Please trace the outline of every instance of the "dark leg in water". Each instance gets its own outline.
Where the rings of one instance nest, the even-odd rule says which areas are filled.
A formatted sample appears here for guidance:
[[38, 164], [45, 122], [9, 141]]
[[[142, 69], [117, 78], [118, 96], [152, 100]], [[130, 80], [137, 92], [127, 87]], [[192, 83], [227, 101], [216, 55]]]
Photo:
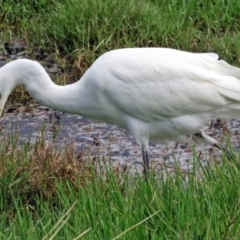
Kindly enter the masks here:
[[226, 156], [230, 162], [231, 160], [231, 154], [228, 149], [225, 148], [220, 145], [216, 140], [204, 133], [204, 131], [201, 131], [201, 132], [194, 134], [194, 140], [198, 141], [198, 139], [203, 140], [208, 143], [213, 144], [211, 145], [217, 148], [226, 154]]
[[215, 144], [212, 146], [214, 146], [220, 150], [225, 153], [228, 160], [231, 161], [231, 157], [232, 155], [229, 150], [223, 147], [222, 148], [219, 144]]
[[143, 167], [144, 171], [145, 179], [147, 179], [147, 177], [149, 169], [149, 162], [148, 151], [143, 149], [142, 147], [142, 153], [143, 163]]

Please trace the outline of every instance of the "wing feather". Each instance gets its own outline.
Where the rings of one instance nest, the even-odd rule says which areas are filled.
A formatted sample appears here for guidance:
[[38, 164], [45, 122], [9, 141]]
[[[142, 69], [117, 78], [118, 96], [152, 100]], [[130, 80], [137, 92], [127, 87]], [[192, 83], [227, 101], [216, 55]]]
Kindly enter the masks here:
[[140, 119], [146, 122], [161, 121], [169, 120], [189, 115], [206, 115], [210, 118], [222, 113], [222, 109], [226, 110], [226, 106], [240, 100], [240, 70], [218, 59], [218, 55], [213, 53], [196, 54], [171, 49], [157, 48], [135, 49], [137, 48], [124, 51], [115, 50], [108, 53], [99, 58], [102, 61], [96, 61], [95, 64], [98, 69], [101, 68], [105, 71], [100, 79], [104, 79], [104, 83], [100, 83], [106, 95], [113, 105], [127, 115]]
[[[158, 121], [181, 116], [211, 113], [215, 113], [233, 100], [231, 96], [235, 82], [240, 82], [236, 77], [240, 77], [240, 73], [239, 69], [232, 66], [223, 61], [218, 61], [218, 55], [213, 53], [207, 54], [198, 54], [190, 53], [169, 49], [152, 49], [142, 49], [142, 51], [132, 49], [125, 52], [116, 50], [104, 55], [101, 63], [105, 66], [109, 66], [105, 75], [105, 82], [104, 91], [112, 103], [124, 113], [147, 122]], [[234, 99], [240, 100], [240, 88], [236, 92]], [[224, 88], [234, 77], [234, 82], [232, 87]], [[110, 63], [114, 63], [114, 69]], [[227, 76], [234, 76], [229, 78]]]

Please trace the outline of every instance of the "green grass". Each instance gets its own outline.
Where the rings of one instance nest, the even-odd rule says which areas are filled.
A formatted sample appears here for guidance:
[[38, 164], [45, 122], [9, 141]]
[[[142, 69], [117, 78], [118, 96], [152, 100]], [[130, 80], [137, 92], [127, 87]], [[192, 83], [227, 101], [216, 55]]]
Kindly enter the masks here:
[[[15, 143], [16, 138], [2, 140], [0, 151], [1, 166], [0, 175], [0, 239], [7, 239], [156, 239], [239, 239], [240, 229], [240, 187], [240, 176], [239, 157], [235, 155], [230, 162], [223, 157], [221, 164], [213, 163], [204, 168], [197, 168], [191, 173], [187, 174], [187, 181], [180, 169], [176, 168], [175, 174], [163, 175], [152, 172], [147, 183], [141, 175], [132, 176], [120, 171], [114, 167], [108, 168], [90, 159], [85, 161], [73, 155], [73, 146], [69, 146], [62, 153], [51, 145], [45, 145], [42, 139], [34, 145], [29, 144], [17, 150]], [[195, 166], [199, 165], [197, 158]]]
[[237, 57], [240, 52], [240, 38], [239, 34], [240, 26], [240, 2], [229, 0], [212, 1], [204, 0], [199, 1], [191, 0], [184, 0], [180, 1], [172, 0], [124, 0], [120, 1], [114, 0], [71, 0], [67, 1], [59, 0], [45, 1], [47, 0], [33, 1], [23, 1], [20, 3], [14, 0], [6, 0], [0, 6], [0, 17], [1, 21], [0, 28], [0, 32], [1, 39], [8, 39], [13, 40], [15, 36], [26, 40], [29, 46], [51, 46], [61, 53], [63, 51], [68, 53], [76, 58], [80, 58], [83, 68], [88, 67], [93, 61], [97, 57], [104, 52], [115, 48], [130, 47], [158, 46], [175, 48], [197, 52], [202, 51], [216, 51], [224, 58], [232, 63], [237, 63]]
[[[221, 58], [234, 65], [239, 66], [240, 42], [240, 2], [236, 0], [225, 0], [213, 1], [203, 0], [199, 1], [193, 0], [124, 0], [120, 1], [116, 0], [53, 0], [25, 1], [7, 0], [0, 3], [0, 50], [5, 42], [25, 41], [27, 45], [27, 54], [29, 58], [35, 58], [36, 49], [43, 49], [47, 56], [51, 55], [64, 71], [66, 75], [62, 80], [53, 75], [53, 80], [59, 83], [67, 83], [78, 80], [88, 67], [103, 53], [112, 49], [130, 47], [168, 47], [195, 52], [217, 52]], [[21, 99], [18, 95], [27, 95], [21, 89], [13, 99]], [[70, 68], [74, 74], [70, 77], [68, 73]]]
[[[112, 49], [130, 47], [168, 47], [195, 52], [217, 52], [221, 58], [234, 65], [239, 66], [240, 42], [240, 2], [236, 0], [225, 0], [213, 1], [203, 0], [199, 1], [193, 0], [124, 0], [120, 1], [116, 0], [53, 0], [25, 1], [7, 0], [0, 3], [0, 55], [5, 42], [25, 41], [27, 45], [27, 57], [35, 58], [34, 52], [44, 48], [44, 52], [58, 63], [64, 71], [65, 77], [51, 76], [56, 83], [68, 83], [78, 80], [88, 67], [103, 53]], [[30, 100], [22, 89], [12, 95], [11, 100], [20, 99], [24, 96], [24, 102]], [[69, 69], [74, 73], [70, 76], [68, 75]]]
[[[114, 167], [108, 169], [89, 159], [85, 161], [73, 154], [73, 145], [60, 152], [52, 146], [46, 146], [42, 140], [33, 145], [27, 143], [19, 149], [16, 148], [16, 138], [11, 136], [0, 142], [0, 239], [135, 239], [192, 239], [197, 240], [208, 239], [239, 239], [240, 231], [240, 185], [239, 156], [234, 156], [231, 163], [223, 158], [221, 164], [212, 164], [205, 168], [197, 169], [188, 175], [188, 183], [184, 180], [183, 173], [178, 169], [174, 176], [152, 173], [147, 184], [141, 176], [132, 177]], [[209, 1], [205, 0], [161, 0], [103, 0], [96, 1], [90, 0], [53, 0], [25, 1], [7, 0], [0, 3], [0, 43], [24, 40], [28, 46], [28, 56], [32, 57], [31, 52], [36, 46], [55, 54], [56, 61], [65, 69], [72, 68], [76, 71], [76, 79], [84, 72], [99, 55], [108, 50], [124, 47], [169, 47], [196, 52], [216, 51], [222, 58], [235, 65], [239, 65], [240, 41], [240, 1], [234, 0]]]

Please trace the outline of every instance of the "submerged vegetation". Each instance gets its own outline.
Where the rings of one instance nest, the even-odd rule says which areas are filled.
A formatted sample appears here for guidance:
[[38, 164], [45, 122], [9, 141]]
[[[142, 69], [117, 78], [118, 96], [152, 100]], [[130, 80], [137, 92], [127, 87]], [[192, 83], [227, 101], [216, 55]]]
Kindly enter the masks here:
[[[74, 155], [74, 145], [69, 145], [61, 152], [51, 144], [46, 145], [43, 138], [35, 144], [24, 143], [19, 149], [16, 144], [16, 136], [11, 135], [7, 137], [1, 136], [0, 149], [1, 168], [0, 173], [0, 239], [152, 239], [239, 239], [240, 229], [240, 177], [239, 156], [232, 153], [232, 161], [226, 160], [224, 156], [220, 163], [211, 164], [207, 167], [193, 168], [192, 172], [183, 174], [180, 168], [176, 168], [174, 176], [151, 173], [146, 183], [141, 175], [132, 176], [112, 166], [101, 164], [101, 160], [92, 159], [88, 156], [83, 157]], [[97, 57], [108, 50], [124, 47], [168, 47], [197, 52], [216, 52], [223, 58], [234, 65], [239, 65], [240, 41], [240, 1], [232, 0], [209, 1], [205, 0], [161, 0], [97, 0], [43, 0], [25, 1], [7, 0], [0, 3], [0, 48], [4, 48], [6, 42], [24, 41], [27, 45], [27, 54], [30, 58], [34, 49], [39, 48], [49, 53], [64, 71], [70, 68], [74, 70], [76, 79], [86, 70]], [[54, 79], [61, 82], [61, 76]], [[196, 164], [201, 165], [196, 158]]]

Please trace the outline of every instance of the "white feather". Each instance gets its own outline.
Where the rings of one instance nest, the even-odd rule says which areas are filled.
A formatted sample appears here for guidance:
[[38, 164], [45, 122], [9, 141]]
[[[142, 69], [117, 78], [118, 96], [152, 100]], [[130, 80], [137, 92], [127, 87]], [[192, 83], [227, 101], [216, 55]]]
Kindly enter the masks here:
[[0, 68], [0, 91], [2, 95], [1, 107], [3, 107], [9, 94], [16, 85], [23, 84], [32, 96], [39, 102], [50, 107], [66, 112], [82, 115], [118, 125], [130, 131], [144, 150], [148, 150], [148, 141], [186, 140], [186, 135], [200, 132], [202, 127], [213, 118], [220, 118], [228, 120], [239, 115], [240, 111], [240, 69], [232, 66], [222, 60], [218, 60], [218, 55], [213, 53], [192, 53], [170, 49], [160, 48], [134, 48], [114, 50], [106, 53], [97, 59], [77, 83], [65, 86], [58, 86], [53, 83], [41, 65], [36, 62], [28, 60], [16, 60]]

